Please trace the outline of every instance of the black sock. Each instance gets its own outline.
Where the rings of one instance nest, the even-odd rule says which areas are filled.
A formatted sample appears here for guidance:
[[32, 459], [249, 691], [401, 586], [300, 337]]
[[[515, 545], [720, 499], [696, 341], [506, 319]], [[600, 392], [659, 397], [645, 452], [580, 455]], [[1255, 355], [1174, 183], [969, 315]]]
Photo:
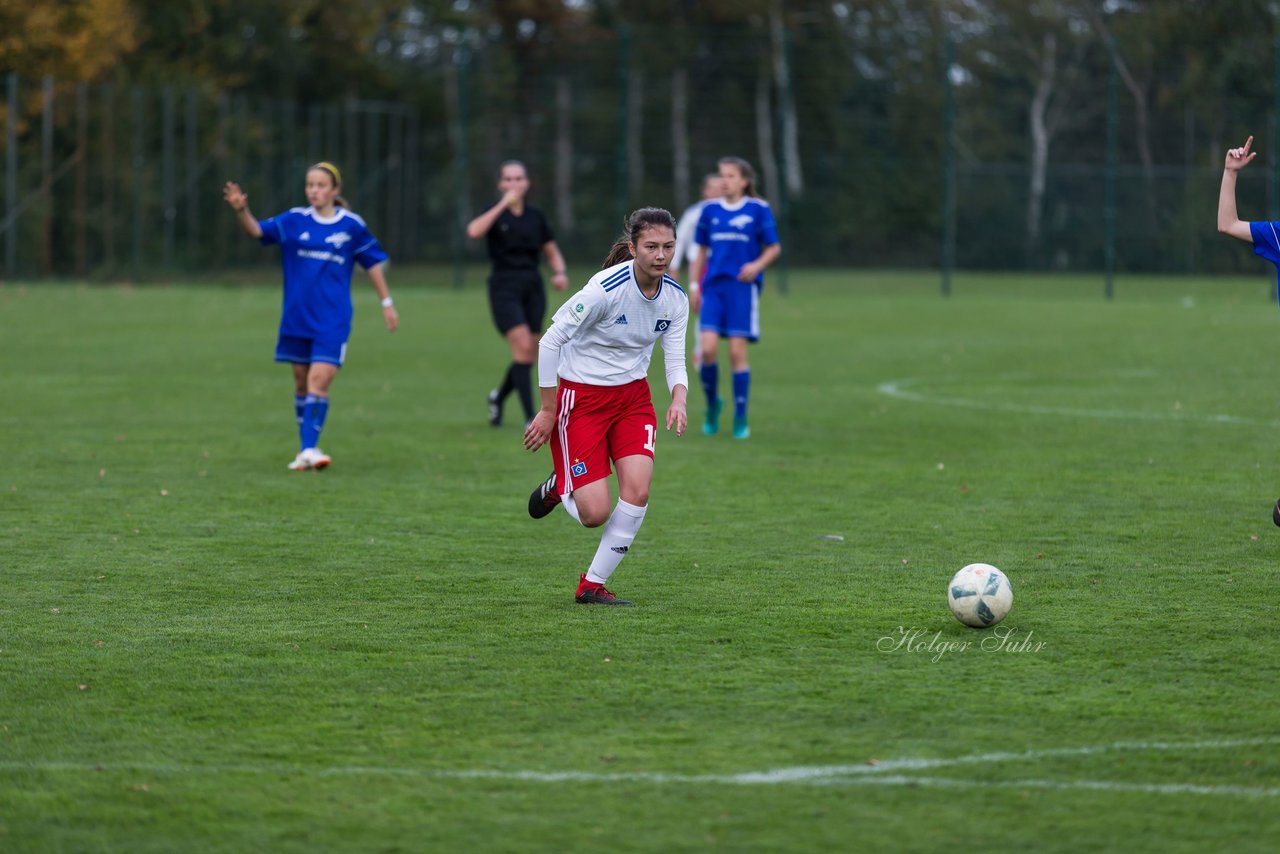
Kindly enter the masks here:
[[513, 362], [509, 367], [500, 385], [497, 390], [497, 400], [499, 404], [505, 401], [506, 397], [512, 392], [515, 387], [513, 379], [513, 372], [516, 366]]
[[526, 421], [531, 420], [534, 414], [531, 381], [531, 371], [532, 365], [528, 364], [512, 363], [508, 376], [518, 394], [526, 416]]

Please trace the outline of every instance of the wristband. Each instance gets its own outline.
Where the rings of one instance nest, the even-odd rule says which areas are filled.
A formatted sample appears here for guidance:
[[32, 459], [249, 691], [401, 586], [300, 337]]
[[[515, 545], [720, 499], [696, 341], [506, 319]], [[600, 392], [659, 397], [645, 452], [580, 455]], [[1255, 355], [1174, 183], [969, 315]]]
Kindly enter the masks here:
[[389, 308], [393, 307], [393, 302], [392, 297], [388, 296], [381, 299], [381, 304], [383, 308]]

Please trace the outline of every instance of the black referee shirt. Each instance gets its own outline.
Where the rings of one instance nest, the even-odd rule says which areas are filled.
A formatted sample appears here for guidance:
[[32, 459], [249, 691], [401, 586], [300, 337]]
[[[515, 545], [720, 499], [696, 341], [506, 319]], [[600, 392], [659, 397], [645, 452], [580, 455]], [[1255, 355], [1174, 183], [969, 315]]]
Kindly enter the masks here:
[[493, 275], [498, 276], [505, 272], [520, 272], [537, 271], [539, 267], [539, 254], [546, 243], [555, 239], [546, 217], [538, 208], [526, 205], [521, 216], [514, 215], [509, 208], [504, 210], [495, 221], [486, 236], [489, 255], [493, 263]]

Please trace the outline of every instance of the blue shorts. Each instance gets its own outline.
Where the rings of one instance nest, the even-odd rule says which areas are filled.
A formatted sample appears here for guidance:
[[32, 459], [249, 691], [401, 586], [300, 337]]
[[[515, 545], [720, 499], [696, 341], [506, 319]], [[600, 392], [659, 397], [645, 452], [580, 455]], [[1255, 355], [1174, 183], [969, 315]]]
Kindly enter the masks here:
[[699, 329], [703, 332], [716, 332], [723, 338], [744, 338], [752, 342], [758, 341], [760, 333], [759, 318], [759, 286], [754, 283], [744, 283], [721, 278], [703, 285], [702, 292], [702, 305], [699, 317]]
[[347, 340], [310, 338], [279, 334], [274, 361], [306, 364], [317, 362], [333, 364], [341, 367], [345, 358]]

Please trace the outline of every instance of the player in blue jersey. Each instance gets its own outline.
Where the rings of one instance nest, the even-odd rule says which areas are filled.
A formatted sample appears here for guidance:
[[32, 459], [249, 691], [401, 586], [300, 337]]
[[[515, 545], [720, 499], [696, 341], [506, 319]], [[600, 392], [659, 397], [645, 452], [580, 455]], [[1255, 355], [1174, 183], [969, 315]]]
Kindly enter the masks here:
[[[782, 253], [776, 226], [769, 204], [754, 195], [755, 172], [747, 161], [736, 157], [723, 157], [718, 162], [724, 197], [706, 203], [699, 220], [695, 240], [699, 248], [697, 260], [690, 266], [691, 310], [698, 311], [702, 362], [699, 374], [707, 401], [703, 432], [709, 436], [718, 432], [722, 403], [718, 389], [718, 347], [721, 338], [728, 338], [735, 409], [733, 437], [746, 440], [750, 435], [747, 413], [750, 384], [748, 345], [759, 340], [759, 297], [763, 282], [763, 271]], [[700, 291], [694, 287], [700, 281]]]
[[[1246, 242], [1252, 243], [1254, 252], [1276, 265], [1278, 269], [1277, 295], [1280, 299], [1280, 222], [1250, 222], [1240, 220], [1237, 212], [1236, 187], [1238, 173], [1256, 157], [1257, 152], [1250, 151], [1254, 139], [1250, 135], [1242, 147], [1229, 149], [1226, 155], [1218, 205], [1217, 227], [1220, 232]], [[1275, 524], [1280, 527], [1280, 499], [1273, 506], [1272, 518]]]
[[[670, 271], [673, 277], [678, 277], [682, 264], [686, 262], [691, 266], [697, 261], [698, 247], [694, 240], [696, 230], [702, 211], [709, 201], [720, 198], [724, 194], [718, 171], [704, 176], [702, 184], [701, 198], [682, 213], [677, 225], [677, 240], [674, 255], [670, 265]], [[692, 358], [695, 367], [701, 368], [701, 344], [697, 339], [695, 330]], [[688, 280], [686, 286], [690, 293], [700, 290], [700, 281]]]
[[365, 268], [381, 301], [385, 324], [390, 333], [398, 327], [398, 318], [382, 271], [388, 257], [361, 218], [350, 211], [340, 195], [341, 175], [332, 163], [322, 162], [307, 169], [304, 193], [309, 204], [259, 222], [248, 209], [247, 196], [236, 182], [226, 182], [223, 193], [243, 230], [266, 245], [280, 245], [283, 271], [283, 305], [275, 360], [292, 364], [295, 389], [295, 411], [300, 437], [300, 450], [288, 468], [296, 471], [325, 469], [332, 460], [317, 445], [329, 407], [329, 388], [345, 358], [353, 312], [350, 286], [355, 262]]
[[540, 254], [545, 256], [552, 271], [552, 282], [557, 291], [567, 288], [566, 266], [547, 219], [541, 210], [524, 202], [530, 185], [526, 167], [522, 162], [513, 160], [500, 165], [498, 189], [502, 194], [500, 201], [468, 223], [467, 234], [472, 239], [485, 238], [492, 265], [488, 286], [491, 313], [495, 326], [509, 344], [511, 362], [500, 385], [488, 393], [489, 424], [501, 427], [503, 405], [507, 396], [515, 390], [523, 407], [526, 425], [534, 416], [531, 376], [546, 309], [546, 295], [539, 269]]

